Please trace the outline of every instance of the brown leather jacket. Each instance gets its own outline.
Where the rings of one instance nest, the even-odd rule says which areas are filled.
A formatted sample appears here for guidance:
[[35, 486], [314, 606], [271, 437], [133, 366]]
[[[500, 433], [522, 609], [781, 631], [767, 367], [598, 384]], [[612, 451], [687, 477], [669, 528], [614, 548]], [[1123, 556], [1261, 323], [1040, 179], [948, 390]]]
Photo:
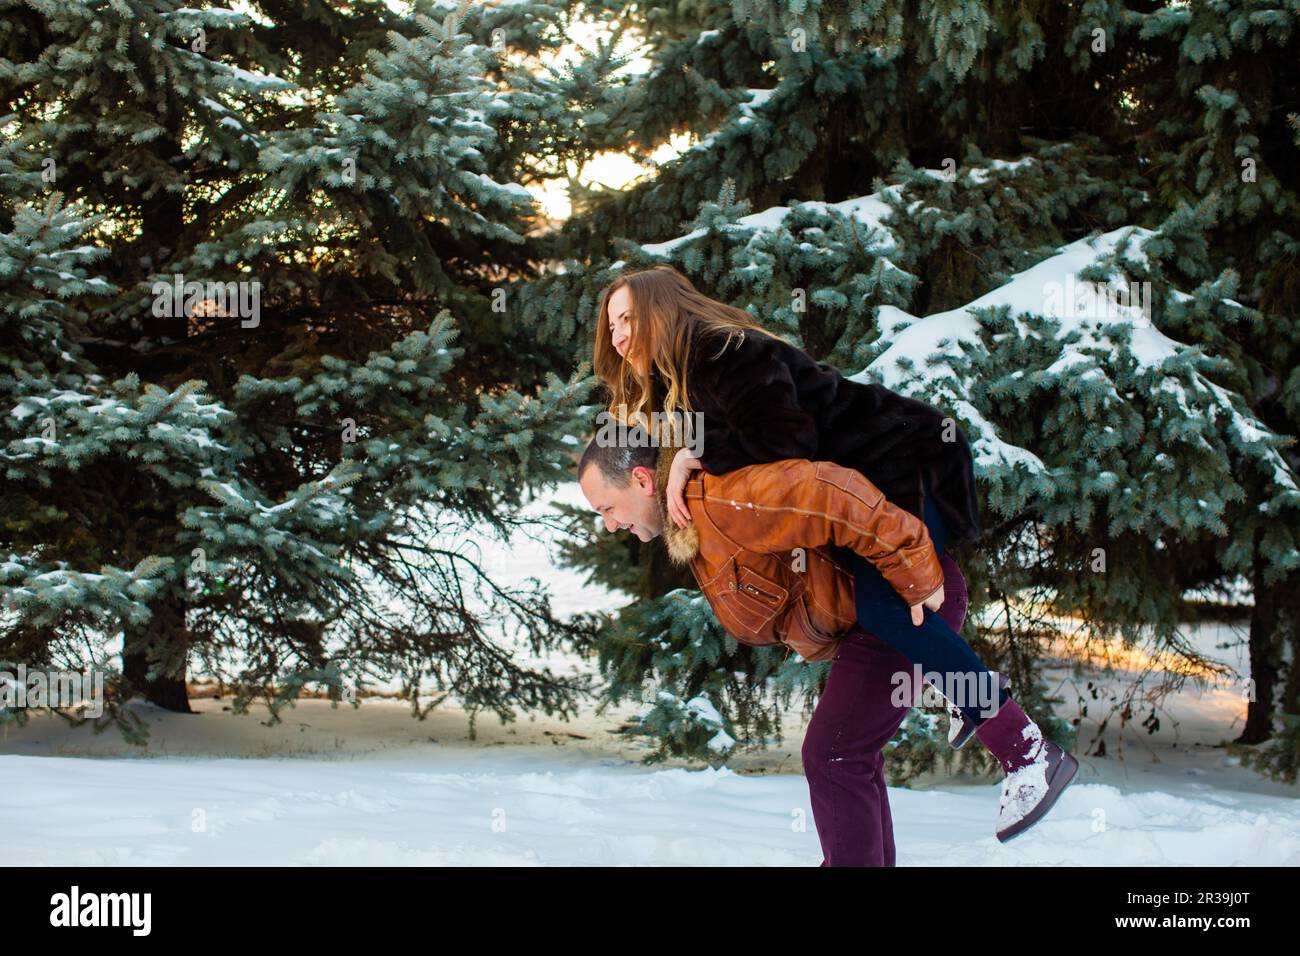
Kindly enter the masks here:
[[828, 552], [830, 545], [848, 547], [871, 562], [909, 605], [918, 604], [944, 585], [944, 574], [923, 521], [885, 500], [881, 492], [859, 472], [829, 462], [794, 459], [748, 466], [719, 476], [696, 471], [684, 490], [692, 521], [684, 530], [677, 527], [665, 510], [665, 490], [675, 448], [660, 449], [656, 479], [658, 499], [664, 518], [664, 539], [671, 560], [689, 567], [723, 628], [741, 643], [760, 646], [783, 643], [808, 660], [826, 660], [834, 656], [840, 637], [856, 623], [853, 577]]

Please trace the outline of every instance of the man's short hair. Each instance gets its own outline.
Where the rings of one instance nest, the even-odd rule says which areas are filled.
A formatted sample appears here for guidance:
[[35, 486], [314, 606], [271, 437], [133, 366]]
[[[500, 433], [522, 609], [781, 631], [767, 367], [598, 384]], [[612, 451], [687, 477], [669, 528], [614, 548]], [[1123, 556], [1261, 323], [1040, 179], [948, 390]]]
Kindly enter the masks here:
[[639, 425], [627, 428], [627, 442], [600, 444], [599, 435], [591, 440], [580, 459], [577, 472], [579, 481], [593, 463], [607, 482], [621, 488], [631, 485], [633, 469], [639, 466], [654, 472], [657, 466], [659, 451], [658, 446], [651, 444], [648, 432]]

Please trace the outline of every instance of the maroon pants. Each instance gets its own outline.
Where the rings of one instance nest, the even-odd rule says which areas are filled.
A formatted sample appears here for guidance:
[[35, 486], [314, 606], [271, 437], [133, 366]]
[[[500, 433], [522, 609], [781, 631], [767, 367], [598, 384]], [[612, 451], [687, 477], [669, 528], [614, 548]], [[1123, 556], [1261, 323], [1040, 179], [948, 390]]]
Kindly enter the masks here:
[[[802, 744], [802, 758], [813, 814], [824, 857], [823, 866], [895, 866], [895, 847], [884, 773], [884, 750], [911, 709], [911, 703], [897, 707], [891, 701], [897, 686], [895, 673], [912, 674], [912, 662], [876, 637], [856, 627], [845, 635], [834, 658], [824, 691], [815, 708]], [[945, 600], [939, 613], [955, 631], [961, 629], [967, 602], [966, 583], [955, 561], [945, 554], [941, 561], [945, 576]]]

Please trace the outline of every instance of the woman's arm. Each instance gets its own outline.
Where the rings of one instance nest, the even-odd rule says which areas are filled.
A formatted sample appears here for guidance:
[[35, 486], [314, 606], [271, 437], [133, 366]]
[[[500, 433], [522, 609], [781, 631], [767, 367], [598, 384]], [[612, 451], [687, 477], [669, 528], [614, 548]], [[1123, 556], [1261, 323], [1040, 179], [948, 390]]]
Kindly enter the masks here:
[[669, 516], [678, 527], [684, 528], [690, 522], [690, 516], [684, 500], [684, 489], [692, 471], [701, 469], [700, 461], [688, 447], [682, 447], [676, 454], [671, 466], [667, 483], [665, 498]]

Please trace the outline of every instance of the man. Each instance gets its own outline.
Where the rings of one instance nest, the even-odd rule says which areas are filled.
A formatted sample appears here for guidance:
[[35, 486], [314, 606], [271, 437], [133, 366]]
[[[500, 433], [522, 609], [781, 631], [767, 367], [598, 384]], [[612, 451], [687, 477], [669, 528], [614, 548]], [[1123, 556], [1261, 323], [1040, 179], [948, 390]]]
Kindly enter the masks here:
[[[805, 737], [802, 755], [825, 865], [893, 865], [895, 857], [883, 766], [883, 750], [905, 717], [916, 694], [900, 702], [894, 692], [900, 675], [910, 675], [912, 662], [858, 626], [851, 574], [836, 562], [831, 548], [849, 548], [871, 561], [912, 610], [912, 622], [919, 624], [926, 606], [939, 612], [956, 632], [965, 613], [965, 583], [951, 558], [938, 559], [923, 521], [893, 505], [859, 472], [831, 463], [797, 459], [750, 466], [722, 475], [696, 474], [686, 485], [685, 497], [693, 521], [683, 529], [667, 519], [664, 490], [675, 449], [634, 442], [609, 447], [592, 440], [579, 462], [579, 486], [610, 532], [627, 529], [644, 542], [662, 536], [672, 561], [688, 566], [723, 628], [740, 642], [758, 646], [783, 643], [808, 660], [835, 660]], [[1043, 735], [1010, 697], [974, 730], [1006, 770], [997, 835], [1004, 840], [1024, 831], [1046, 813], [1072, 777], [1078, 763]], [[945, 591], [957, 599], [945, 603]]]

